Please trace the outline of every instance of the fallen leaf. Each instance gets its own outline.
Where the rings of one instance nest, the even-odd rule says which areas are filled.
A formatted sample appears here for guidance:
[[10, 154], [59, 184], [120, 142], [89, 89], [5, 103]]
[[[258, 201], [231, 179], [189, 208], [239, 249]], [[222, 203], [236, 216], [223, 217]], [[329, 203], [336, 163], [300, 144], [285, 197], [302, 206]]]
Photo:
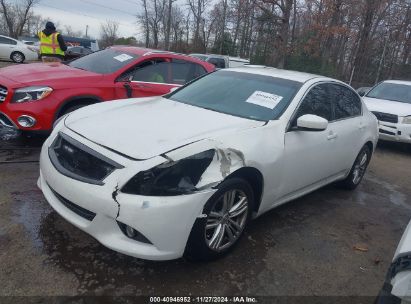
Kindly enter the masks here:
[[355, 250], [363, 252], [367, 252], [368, 251], [368, 247], [364, 245], [354, 245], [353, 248]]

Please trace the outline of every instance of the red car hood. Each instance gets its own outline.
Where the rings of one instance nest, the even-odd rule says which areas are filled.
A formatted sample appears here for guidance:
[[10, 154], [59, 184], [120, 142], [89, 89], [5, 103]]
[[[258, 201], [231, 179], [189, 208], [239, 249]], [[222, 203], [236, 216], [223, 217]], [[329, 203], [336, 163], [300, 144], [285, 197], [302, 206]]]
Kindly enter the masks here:
[[0, 69], [0, 76], [6, 78], [15, 82], [27, 84], [30, 83], [42, 83], [49, 81], [53, 81], [61, 79], [66, 79], [80, 77], [97, 76], [102, 77], [101, 75], [86, 71], [70, 67], [64, 64], [58, 63], [51, 63], [47, 64], [43, 63], [35, 63], [31, 64], [15, 65]]

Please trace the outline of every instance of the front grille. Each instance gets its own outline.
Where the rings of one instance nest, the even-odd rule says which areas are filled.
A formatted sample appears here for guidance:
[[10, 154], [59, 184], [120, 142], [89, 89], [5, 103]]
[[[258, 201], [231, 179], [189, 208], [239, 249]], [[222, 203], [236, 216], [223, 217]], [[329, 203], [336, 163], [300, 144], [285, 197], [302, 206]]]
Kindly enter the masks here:
[[62, 174], [71, 178], [87, 183], [98, 185], [104, 185], [103, 180], [116, 169], [122, 168], [124, 167], [88, 147], [65, 134], [60, 132], [49, 149], [49, 157], [55, 168]]
[[394, 136], [397, 135], [393, 132], [391, 132], [383, 129], [379, 129], [379, 131], [380, 133]]
[[2, 113], [0, 113], [0, 124], [10, 127], [14, 127], [13, 123], [12, 122], [7, 116]]
[[398, 123], [398, 117], [397, 115], [373, 111], [372, 113], [376, 116], [379, 121], [383, 121], [393, 123]]
[[0, 103], [4, 102], [8, 94], [8, 91], [6, 87], [0, 85]]
[[96, 215], [96, 213], [90, 211], [75, 204], [67, 199], [63, 197], [54, 190], [49, 186], [50, 189], [56, 198], [67, 208], [78, 215], [89, 221], [92, 221]]

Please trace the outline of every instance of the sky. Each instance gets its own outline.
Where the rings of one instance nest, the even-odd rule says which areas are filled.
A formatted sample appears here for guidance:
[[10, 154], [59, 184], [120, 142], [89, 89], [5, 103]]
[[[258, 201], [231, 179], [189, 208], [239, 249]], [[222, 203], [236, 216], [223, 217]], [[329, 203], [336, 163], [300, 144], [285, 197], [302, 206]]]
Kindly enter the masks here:
[[141, 35], [136, 20], [136, 15], [141, 12], [142, 8], [140, 0], [51, 0], [42, 0], [35, 6], [34, 11], [37, 14], [50, 19], [54, 22], [58, 22], [60, 26], [69, 25], [76, 31], [81, 31], [84, 35], [88, 24], [88, 36], [98, 38], [100, 35], [100, 24], [108, 20], [113, 20], [119, 22], [119, 36], [129, 37], [130, 36], [137, 36], [138, 39]]
[[[40, 0], [34, 9], [35, 13], [49, 19], [54, 22], [58, 22], [61, 26], [70, 25], [74, 31], [81, 31], [84, 35], [88, 24], [88, 35], [97, 39], [100, 35], [100, 25], [108, 20], [113, 20], [119, 22], [119, 36], [129, 37], [134, 36], [138, 39], [144, 39], [141, 28], [137, 24], [137, 20], [136, 15], [144, 11], [140, 0]], [[173, 5], [185, 6], [187, 0], [177, 0]], [[19, 0], [11, 0], [14, 1], [21, 1]]]

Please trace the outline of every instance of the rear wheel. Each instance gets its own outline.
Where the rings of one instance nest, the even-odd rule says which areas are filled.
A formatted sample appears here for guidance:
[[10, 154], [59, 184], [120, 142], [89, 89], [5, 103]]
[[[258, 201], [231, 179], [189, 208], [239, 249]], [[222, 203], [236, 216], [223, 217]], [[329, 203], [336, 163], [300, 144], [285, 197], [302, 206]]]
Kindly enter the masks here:
[[219, 190], [209, 199], [204, 208], [203, 212], [206, 216], [197, 220], [194, 225], [189, 238], [186, 249], [185, 256], [193, 260], [211, 260], [222, 256], [233, 249], [242, 235], [251, 215], [254, 203], [254, 198], [251, 186], [245, 180], [238, 178], [233, 178], [225, 181], [219, 186]]
[[19, 52], [13, 52], [10, 57], [13, 62], [18, 63], [23, 63], [25, 61], [25, 57], [23, 53]]
[[350, 190], [354, 190], [360, 183], [365, 174], [366, 170], [371, 159], [371, 151], [369, 147], [368, 146], [364, 146], [359, 153], [349, 174], [345, 180], [344, 180], [340, 183], [343, 188]]

